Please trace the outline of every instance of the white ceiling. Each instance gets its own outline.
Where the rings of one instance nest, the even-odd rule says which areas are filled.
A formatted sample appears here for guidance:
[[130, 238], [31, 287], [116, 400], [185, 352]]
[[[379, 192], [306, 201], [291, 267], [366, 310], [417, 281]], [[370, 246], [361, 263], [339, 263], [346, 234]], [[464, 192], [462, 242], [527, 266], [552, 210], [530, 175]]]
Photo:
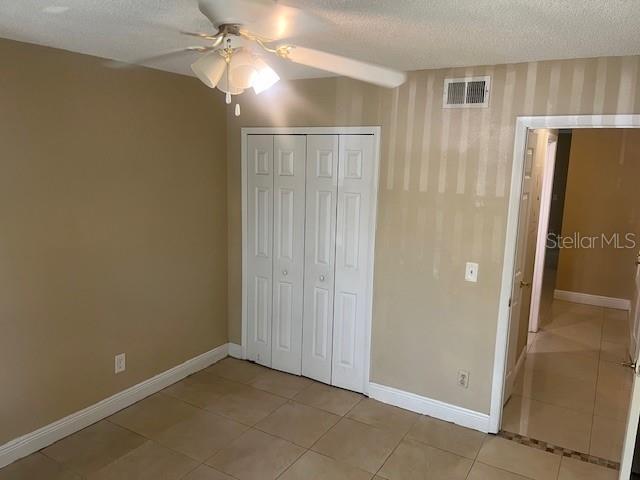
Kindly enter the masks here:
[[[640, 0], [286, 0], [286, 4], [300, 8], [318, 19], [315, 30], [291, 37], [289, 42], [405, 70], [504, 63], [551, 59], [640, 54]], [[0, 37], [44, 45], [121, 61], [132, 61], [161, 53], [171, 49], [204, 43], [199, 40], [177, 34], [181, 30], [214, 32], [212, 25], [198, 10], [196, 0], [0, 0]], [[194, 53], [153, 63], [154, 68], [188, 74]], [[283, 77], [293, 78], [328, 76], [322, 72], [281, 61], [276, 66]]]

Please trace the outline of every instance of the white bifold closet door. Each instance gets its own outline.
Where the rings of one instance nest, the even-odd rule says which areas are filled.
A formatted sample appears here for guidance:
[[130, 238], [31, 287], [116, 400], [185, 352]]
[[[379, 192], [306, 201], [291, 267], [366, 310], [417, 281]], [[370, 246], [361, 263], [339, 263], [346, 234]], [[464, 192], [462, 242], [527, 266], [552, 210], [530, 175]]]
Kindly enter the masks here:
[[343, 388], [363, 392], [366, 380], [365, 359], [370, 349], [368, 342], [369, 336], [367, 319], [371, 314], [367, 300], [368, 283], [370, 278], [369, 253], [373, 246], [373, 229], [374, 213], [372, 201], [375, 185], [374, 165], [373, 158], [374, 152], [373, 135], [341, 135], [339, 149], [338, 191], [336, 227], [333, 348], [332, 363], [332, 384]]
[[302, 323], [304, 254], [304, 223], [306, 135], [250, 135], [248, 139], [248, 197], [247, 206], [248, 224], [247, 281], [248, 315], [248, 358], [264, 365], [295, 374], [301, 374]]
[[248, 359], [271, 366], [271, 355], [273, 276], [273, 136], [267, 135], [248, 136], [247, 169], [248, 176], [247, 207], [248, 220], [247, 251], [247, 298], [248, 316], [247, 353]]
[[273, 273], [274, 288], [273, 303], [272, 350], [272, 367], [281, 370], [300, 375], [301, 368], [304, 265], [305, 174], [306, 135], [275, 135], [274, 140], [274, 246]]
[[247, 140], [247, 311], [247, 355], [249, 359], [273, 368], [309, 377], [326, 383], [361, 392], [365, 390], [370, 310], [368, 294], [371, 287], [370, 256], [373, 246], [374, 195], [375, 191], [374, 137], [370, 135], [248, 135]]
[[363, 392], [365, 380], [365, 357], [369, 352], [367, 325], [367, 319], [370, 314], [367, 299], [369, 273], [369, 252], [373, 245], [371, 230], [373, 219], [372, 197], [374, 186], [373, 135], [309, 135], [307, 142], [307, 160], [304, 309], [302, 361], [303, 375], [337, 386]]
[[303, 375], [330, 384], [332, 376], [333, 331], [336, 215], [338, 180], [338, 135], [308, 135], [307, 140], [306, 221], [305, 244], [305, 273], [302, 370]]

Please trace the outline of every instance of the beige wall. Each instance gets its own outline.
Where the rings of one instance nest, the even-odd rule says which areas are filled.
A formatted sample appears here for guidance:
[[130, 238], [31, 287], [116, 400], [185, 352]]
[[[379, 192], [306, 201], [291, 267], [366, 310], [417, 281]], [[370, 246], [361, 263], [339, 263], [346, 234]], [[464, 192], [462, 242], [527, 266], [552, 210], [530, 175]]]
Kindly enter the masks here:
[[[604, 129], [575, 130], [572, 137], [562, 229], [562, 235], [571, 237], [577, 233], [583, 236], [620, 234], [633, 233], [640, 239], [640, 190], [637, 183], [640, 178], [640, 130]], [[560, 253], [556, 284], [557, 289], [610, 297], [631, 299], [637, 249], [618, 249], [598, 244], [597, 248], [588, 249], [582, 248], [561, 249]]]
[[[346, 79], [301, 80], [281, 85], [253, 100], [251, 93], [241, 96], [242, 116], [236, 119], [228, 109], [229, 301], [229, 340], [241, 343], [241, 221], [240, 198], [240, 126], [382, 125], [381, 171], [376, 245], [372, 358], [372, 381], [486, 413], [489, 409], [508, 194], [516, 115], [615, 113], [640, 113], [640, 91], [636, 95], [640, 57], [619, 57], [413, 72], [404, 86], [390, 91]], [[468, 75], [492, 75], [491, 107], [484, 109], [441, 109], [444, 76]], [[465, 261], [480, 262], [478, 284], [467, 283], [463, 280]], [[456, 385], [457, 369], [466, 369], [471, 372], [469, 389], [461, 389]]]
[[[226, 301], [226, 210], [225, 113], [220, 98], [191, 78], [144, 69], [118, 70], [103, 68], [104, 60], [0, 39], [2, 70], [0, 77], [0, 226], [0, 444], [40, 427], [150, 377], [227, 341]], [[114, 354], [127, 353], [127, 372], [114, 376]]]

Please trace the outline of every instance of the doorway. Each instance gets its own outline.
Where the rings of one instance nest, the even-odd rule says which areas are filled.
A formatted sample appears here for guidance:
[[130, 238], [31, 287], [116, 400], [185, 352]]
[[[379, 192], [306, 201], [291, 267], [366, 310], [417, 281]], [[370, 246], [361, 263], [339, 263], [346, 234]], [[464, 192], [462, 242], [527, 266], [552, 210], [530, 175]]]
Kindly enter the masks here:
[[[612, 295], [613, 279], [626, 278], [626, 297], [633, 297], [636, 249], [626, 251], [626, 268], [618, 267], [613, 277], [604, 267], [616, 263], [610, 258], [600, 264], [584, 254], [593, 252], [587, 248], [573, 248], [548, 242], [549, 238], [561, 241], [567, 232], [590, 233], [589, 229], [606, 232], [606, 222], [618, 217], [628, 220], [636, 215], [631, 193], [621, 196], [621, 188], [631, 183], [632, 173], [619, 174], [630, 164], [610, 140], [626, 136], [620, 128], [637, 128], [640, 124], [638, 116], [580, 117], [531, 117], [518, 119], [504, 270], [498, 346], [504, 341], [503, 357], [497, 352], [496, 365], [504, 383], [498, 386], [495, 375], [491, 420], [496, 432], [501, 429], [569, 450], [621, 462], [621, 471], [630, 468], [628, 450], [622, 444], [635, 437], [638, 421], [637, 415], [626, 422], [630, 404], [634, 405], [637, 384], [633, 370], [620, 366], [630, 348], [628, 298]], [[604, 142], [605, 151], [613, 158], [614, 168], [596, 174], [598, 165], [574, 161], [575, 165], [563, 165], [562, 152], [570, 145], [590, 154], [595, 153], [593, 144], [582, 148], [591, 131]], [[588, 194], [580, 196], [576, 184], [590, 182]], [[621, 199], [609, 208], [602, 204], [607, 195]], [[591, 277], [602, 284], [591, 291], [585, 283]], [[618, 174], [613, 183], [607, 181], [612, 169]], [[623, 234], [630, 228], [628, 222], [617, 229]], [[616, 443], [606, 439], [616, 437]], [[567, 196], [562, 194], [566, 184]]]

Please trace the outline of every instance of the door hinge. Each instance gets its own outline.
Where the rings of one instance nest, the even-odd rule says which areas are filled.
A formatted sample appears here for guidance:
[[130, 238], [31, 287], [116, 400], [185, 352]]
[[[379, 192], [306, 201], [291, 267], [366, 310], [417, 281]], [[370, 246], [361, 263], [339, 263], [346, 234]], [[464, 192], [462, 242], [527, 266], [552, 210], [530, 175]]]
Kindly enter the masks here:
[[509, 297], [508, 306], [509, 307], [511, 307], [512, 301], [511, 297], [510, 299]]
[[620, 363], [620, 365], [626, 367], [636, 370], [637, 365], [636, 362], [632, 361], [626, 361], [628, 362], [624, 362]]

